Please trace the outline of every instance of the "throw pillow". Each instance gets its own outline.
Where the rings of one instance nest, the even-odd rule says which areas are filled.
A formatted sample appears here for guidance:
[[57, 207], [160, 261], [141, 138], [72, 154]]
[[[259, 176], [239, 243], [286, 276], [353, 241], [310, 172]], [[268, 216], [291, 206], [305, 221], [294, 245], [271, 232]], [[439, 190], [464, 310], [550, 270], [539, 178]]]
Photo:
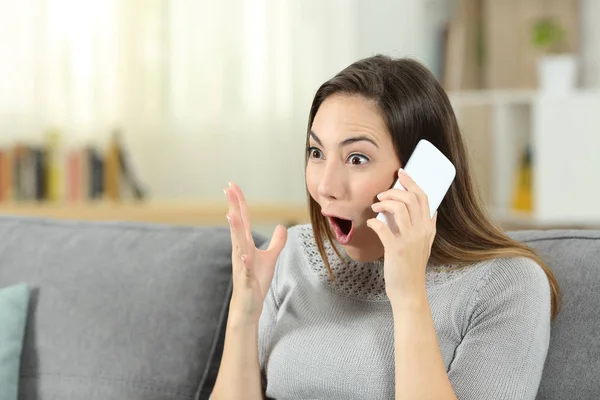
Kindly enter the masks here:
[[0, 389], [0, 400], [17, 400], [19, 382], [20, 362], [28, 310], [29, 296], [29, 288], [24, 284], [18, 284], [0, 289]]

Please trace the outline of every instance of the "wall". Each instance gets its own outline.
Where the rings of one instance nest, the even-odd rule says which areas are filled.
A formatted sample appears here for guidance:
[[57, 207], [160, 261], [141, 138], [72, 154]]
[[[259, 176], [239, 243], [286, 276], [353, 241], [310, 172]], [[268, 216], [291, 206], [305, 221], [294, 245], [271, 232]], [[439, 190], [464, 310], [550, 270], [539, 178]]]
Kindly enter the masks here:
[[[436, 36], [452, 11], [450, 0], [289, 0], [224, 0], [217, 2], [210, 0], [133, 0], [122, 2], [110, 1], [117, 15], [116, 28], [105, 21], [102, 29], [113, 29], [94, 56], [101, 64], [116, 57], [116, 66], [94, 72], [106, 74], [110, 86], [98, 85], [101, 101], [114, 91], [116, 104], [103, 103], [107, 114], [114, 113], [127, 134], [126, 140], [137, 171], [155, 197], [166, 198], [220, 199], [222, 187], [231, 179], [241, 183], [250, 199], [258, 201], [304, 201], [303, 165], [305, 129], [310, 102], [319, 84], [356, 59], [378, 53], [415, 57], [435, 71], [438, 65]], [[48, 51], [66, 51], [58, 41], [39, 55], [36, 51], [49, 41], [42, 34], [38, 43], [27, 35], [19, 51], [18, 64], [4, 63], [0, 71], [39, 74], [26, 87], [28, 96], [48, 99], [44, 91], [64, 82], [43, 81], [45, 65], [57, 69], [64, 60]], [[596, 22], [600, 13], [600, 1], [582, 0], [582, 43], [586, 56], [582, 61], [583, 80], [587, 86], [600, 87], [600, 30]], [[0, 114], [0, 145], [18, 136], [39, 140], [38, 129], [60, 113], [47, 107], [46, 100], [30, 106], [41, 118], [16, 118]], [[104, 121], [97, 125], [70, 132], [66, 140], [74, 143], [92, 139], [102, 144], [107, 138], [112, 121]], [[19, 14], [3, 19], [43, 34], [49, 26], [32, 19], [24, 24], [32, 5], [50, 0], [21, 2]], [[34, 69], [19, 68], [35, 58], [36, 53], [41, 61]], [[4, 93], [13, 93], [10, 79], [0, 85]], [[5, 49], [9, 36], [0, 34], [0, 48]], [[84, 42], [74, 42], [77, 52], [88, 48]], [[108, 51], [111, 41], [119, 39], [115, 52]], [[13, 33], [20, 32], [5, 24], [0, 25]], [[10, 61], [9, 53], [2, 52], [3, 58]]]
[[[303, 169], [305, 133], [308, 113], [313, 95], [320, 84], [354, 60], [380, 52], [398, 56], [408, 55], [428, 63], [434, 49], [422, 46], [424, 27], [421, 23], [426, 3], [416, 0], [380, 1], [377, 8], [360, 0], [337, 0], [333, 1], [307, 0], [288, 2], [290, 9], [274, 1], [252, 2], [256, 8], [267, 7], [261, 23], [266, 28], [252, 34], [267, 37], [265, 47], [257, 46], [252, 53], [245, 48], [247, 36], [252, 32], [242, 12], [226, 15], [228, 22], [226, 31], [216, 26], [212, 32], [228, 35], [213, 44], [197, 44], [197, 38], [202, 36], [200, 29], [208, 29], [201, 19], [182, 21], [179, 16], [194, 14], [194, 10], [183, 8], [172, 11], [168, 32], [169, 88], [166, 93], [168, 112], [161, 132], [154, 143], [155, 149], [135, 147], [141, 170], [154, 172], [144, 175], [153, 193], [160, 198], [220, 199], [224, 185], [230, 180], [238, 181], [251, 201], [268, 201], [305, 202]], [[224, 64], [215, 63], [219, 42], [230, 46]], [[210, 16], [213, 22], [225, 16], [222, 10]]]

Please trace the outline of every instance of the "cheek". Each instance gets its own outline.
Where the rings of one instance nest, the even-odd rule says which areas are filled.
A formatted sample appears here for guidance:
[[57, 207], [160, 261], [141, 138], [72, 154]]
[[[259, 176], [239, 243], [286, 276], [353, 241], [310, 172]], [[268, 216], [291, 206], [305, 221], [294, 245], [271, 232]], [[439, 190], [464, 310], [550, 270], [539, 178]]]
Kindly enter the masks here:
[[373, 202], [378, 201], [376, 195], [387, 190], [393, 185], [391, 178], [380, 177], [373, 179], [364, 180], [360, 186], [356, 188], [356, 191], [361, 200], [361, 202], [370, 206]]

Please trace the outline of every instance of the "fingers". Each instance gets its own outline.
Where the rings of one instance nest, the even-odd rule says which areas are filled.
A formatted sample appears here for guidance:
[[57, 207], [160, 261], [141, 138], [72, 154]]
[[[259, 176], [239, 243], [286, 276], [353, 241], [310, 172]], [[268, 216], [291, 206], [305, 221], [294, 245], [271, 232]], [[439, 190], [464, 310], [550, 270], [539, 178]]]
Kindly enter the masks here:
[[[227, 218], [229, 222], [232, 245], [232, 256], [239, 258], [248, 251], [244, 225], [241, 216], [239, 201], [234, 191], [225, 189], [225, 193], [228, 201], [228, 210]], [[238, 263], [233, 262], [234, 266]]]
[[[410, 213], [414, 221], [418, 218], [429, 221], [431, 219], [430, 214], [429, 201], [427, 196], [411, 177], [401, 168], [398, 175], [400, 182], [407, 192], [415, 196], [419, 207], [419, 209], [413, 210], [413, 203], [408, 203]], [[397, 189], [391, 189], [383, 193], [382, 198], [389, 194], [387, 193], [393, 192], [394, 197], [398, 193], [405, 192]]]
[[249, 213], [247, 209], [247, 204], [243, 192], [239, 186], [234, 183], [230, 183], [230, 188], [236, 195], [238, 199], [239, 203], [239, 207], [241, 219], [243, 223], [247, 242], [254, 244], [252, 237], [251, 227], [251, 223]]
[[279, 256], [284, 247], [287, 240], [287, 230], [283, 225], [278, 225], [275, 229], [272, 236], [268, 246], [266, 250], [262, 251], [268, 259], [268, 262], [274, 264]]
[[240, 258], [242, 262], [241, 274], [244, 278], [242, 282], [243, 282], [246, 287], [251, 287], [252, 274], [255, 272], [252, 269], [253, 264], [248, 255], [243, 253], [240, 257]]
[[411, 218], [407, 204], [403, 201], [394, 199], [384, 200], [373, 204], [372, 207], [373, 211], [378, 212], [386, 212], [392, 215], [397, 226], [400, 234], [408, 232], [412, 225]]
[[280, 253], [284, 246], [286, 242], [287, 238], [287, 230], [283, 225], [278, 225], [275, 229], [268, 247], [266, 251], [271, 252]]
[[385, 223], [375, 218], [370, 218], [372, 219], [367, 220], [367, 226], [373, 230], [378, 236], [384, 246], [389, 246], [395, 238], [395, 236], [389, 228]]
[[430, 247], [432, 246], [435, 239], [435, 237], [437, 233], [437, 220], [438, 212], [436, 211], [432, 219], [432, 233], [430, 243]]
[[407, 208], [411, 223], [413, 224], [417, 221], [420, 221], [422, 217], [422, 213], [421, 206], [417, 197], [415, 193], [406, 191], [401, 189], [391, 189], [377, 196], [381, 202], [386, 201], [391, 201], [396, 203], [403, 204]]

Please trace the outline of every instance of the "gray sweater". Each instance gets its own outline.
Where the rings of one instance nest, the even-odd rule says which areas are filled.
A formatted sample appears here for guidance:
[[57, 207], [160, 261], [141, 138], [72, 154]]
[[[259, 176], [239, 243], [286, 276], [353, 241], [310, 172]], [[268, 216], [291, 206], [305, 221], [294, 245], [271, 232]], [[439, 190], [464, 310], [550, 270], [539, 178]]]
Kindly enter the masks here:
[[[344, 260], [339, 261], [332, 248], [327, 245], [327, 252], [336, 280], [332, 283], [318, 252], [310, 225], [301, 225], [289, 229], [287, 243], [278, 260], [273, 281], [265, 302], [259, 325], [259, 358], [265, 392], [269, 399], [394, 399], [394, 330], [391, 306], [386, 296], [382, 263], [358, 263], [348, 257], [340, 246]], [[427, 266], [427, 293], [441, 352], [451, 384], [460, 400], [510, 399], [535, 399], [540, 381], [550, 339], [550, 290], [547, 278], [540, 266], [526, 258], [508, 258], [482, 262], [459, 270]]]

